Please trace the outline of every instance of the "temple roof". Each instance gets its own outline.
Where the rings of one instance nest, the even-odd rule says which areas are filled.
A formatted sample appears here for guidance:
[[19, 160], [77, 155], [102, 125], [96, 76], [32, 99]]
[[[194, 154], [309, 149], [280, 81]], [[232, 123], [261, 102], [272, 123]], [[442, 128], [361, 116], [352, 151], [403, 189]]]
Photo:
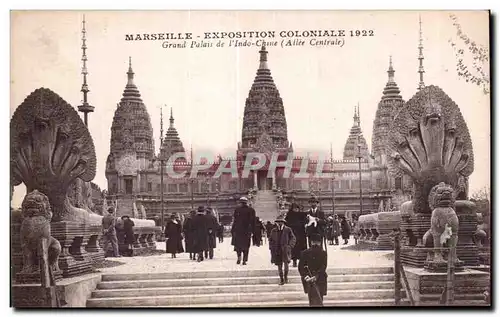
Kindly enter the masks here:
[[129, 57], [129, 68], [127, 74], [128, 79], [123, 94], [122, 98], [115, 111], [111, 131], [110, 154], [119, 155], [125, 152], [134, 152], [140, 157], [152, 158], [154, 155], [154, 148], [153, 131], [149, 114], [141, 98], [140, 92], [134, 82], [134, 74], [131, 63], [131, 59]]
[[174, 126], [174, 120], [172, 108], [171, 109], [169, 121], [169, 127], [166, 134], [162, 144], [161, 149], [160, 155], [167, 159], [173, 154], [179, 152], [185, 152], [182, 142], [176, 129]]
[[247, 150], [262, 151], [271, 151], [277, 149], [288, 149], [289, 145], [287, 135], [287, 126], [282, 99], [272, 77], [267, 61], [268, 52], [264, 45], [259, 52], [260, 56], [257, 73], [246, 100], [243, 120], [241, 148]]
[[387, 132], [392, 121], [395, 115], [405, 102], [400, 94], [400, 90], [395, 81], [394, 76], [395, 71], [392, 64], [392, 58], [390, 56], [388, 72], [388, 80], [382, 94], [382, 96], [377, 109], [373, 125], [372, 142], [372, 154], [376, 159], [385, 153], [385, 142], [387, 139]]
[[[362, 134], [360, 125], [359, 104], [358, 107], [355, 107], [354, 122], [344, 148], [343, 160], [357, 160], [360, 152], [363, 159], [368, 159], [369, 153], [366, 140]], [[360, 145], [360, 148], [357, 146]]]

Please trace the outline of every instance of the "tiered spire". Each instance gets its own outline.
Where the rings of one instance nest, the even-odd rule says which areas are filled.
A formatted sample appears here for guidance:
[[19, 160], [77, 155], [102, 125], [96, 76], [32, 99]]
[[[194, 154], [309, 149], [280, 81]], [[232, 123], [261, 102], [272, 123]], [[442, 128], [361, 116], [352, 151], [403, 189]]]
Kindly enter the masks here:
[[155, 152], [154, 147], [153, 131], [150, 117], [144, 104], [141, 98], [140, 92], [134, 82], [134, 73], [132, 69], [132, 64], [130, 56], [127, 74], [127, 82], [120, 102], [115, 112], [111, 129], [111, 155], [119, 156], [126, 152], [135, 152], [138, 158], [145, 158], [149, 159], [153, 158]]
[[418, 90], [420, 90], [425, 87], [424, 80], [424, 74], [425, 72], [423, 64], [424, 57], [423, 52], [423, 44], [422, 27], [422, 23], [420, 15], [419, 18], [419, 43], [418, 47], [419, 53], [418, 57], [419, 63], [419, 67], [418, 71], [419, 75], [419, 81]]
[[385, 154], [386, 142], [388, 138], [388, 129], [394, 117], [395, 113], [397, 113], [402, 106], [404, 102], [400, 94], [400, 90], [395, 81], [395, 71], [393, 66], [392, 55], [389, 58], [389, 66], [387, 71], [388, 75], [388, 80], [384, 88], [382, 96], [378, 106], [373, 124], [372, 143], [371, 147], [373, 156], [374, 156], [376, 161], [383, 163], [383, 157]]
[[89, 89], [87, 81], [88, 70], [87, 69], [87, 63], [86, 65], [87, 60], [86, 49], [87, 51], [86, 39], [85, 16], [83, 16], [82, 27], [82, 47], [81, 45], [82, 53], [82, 70], [81, 74], [83, 75], [83, 81], [81, 91], [83, 94], [83, 101], [82, 105], [78, 106], [78, 111], [83, 112], [84, 114], [84, 122], [87, 127], [88, 124], [88, 113], [94, 111], [94, 107], [88, 103], [88, 96]]
[[139, 91], [137, 87], [134, 82], [134, 73], [132, 67], [132, 63], [130, 55], [129, 57], [129, 67], [127, 73], [127, 82], [123, 95], [122, 101], [131, 101], [142, 102], [141, 96]]
[[[161, 154], [167, 159], [175, 153], [181, 152], [185, 152], [182, 142], [176, 129], [174, 126], [174, 120], [172, 108], [170, 110], [169, 127], [167, 131], [161, 147]], [[184, 159], [178, 158], [178, 160], [186, 161]]]
[[265, 45], [262, 45], [261, 49], [259, 52], [260, 56], [259, 61], [259, 67], [257, 71], [257, 76], [256, 76], [252, 87], [256, 86], [261, 87], [267, 87], [276, 88], [269, 68], [267, 62], [267, 58], [268, 52], [266, 49]]
[[402, 98], [400, 94], [400, 90], [395, 81], [395, 75], [394, 77], [395, 71], [393, 65], [392, 56], [390, 56], [389, 59], [389, 67], [387, 71], [388, 75], [388, 80], [383, 92], [382, 100], [388, 99], [395, 100], [401, 100]]
[[347, 140], [344, 148], [343, 159], [346, 160], [353, 160], [357, 159], [358, 155], [358, 144], [362, 145], [361, 146], [361, 154], [363, 158], [367, 158], [369, 153], [366, 141], [362, 134], [360, 125], [359, 102], [356, 108], [355, 105], [355, 111], [353, 119], [354, 119], [353, 126], [351, 127], [350, 134]]
[[284, 151], [288, 151], [290, 145], [287, 136], [287, 126], [282, 99], [272, 77], [268, 64], [268, 52], [264, 44], [259, 51], [259, 64], [256, 75], [245, 104], [242, 132], [242, 140], [240, 148], [246, 151], [264, 151], [280, 149]]

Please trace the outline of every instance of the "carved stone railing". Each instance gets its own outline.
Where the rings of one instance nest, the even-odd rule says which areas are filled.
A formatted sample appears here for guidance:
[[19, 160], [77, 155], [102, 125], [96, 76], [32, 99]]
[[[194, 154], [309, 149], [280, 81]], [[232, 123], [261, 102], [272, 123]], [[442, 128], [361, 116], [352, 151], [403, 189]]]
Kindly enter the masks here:
[[[156, 238], [158, 234], [161, 234], [161, 226], [156, 226], [154, 220], [131, 219], [135, 224], [133, 228], [134, 236], [134, 241], [132, 244], [132, 255], [140, 255], [156, 249]], [[117, 234], [118, 241], [119, 247], [119, 251], [121, 255], [126, 255], [128, 246], [125, 242], [125, 233], [123, 229], [120, 229], [120, 225], [118, 225]], [[108, 256], [113, 256], [112, 248], [111, 244], [109, 244], [105, 254]], [[101, 241], [101, 247], [102, 245], [102, 239]]]

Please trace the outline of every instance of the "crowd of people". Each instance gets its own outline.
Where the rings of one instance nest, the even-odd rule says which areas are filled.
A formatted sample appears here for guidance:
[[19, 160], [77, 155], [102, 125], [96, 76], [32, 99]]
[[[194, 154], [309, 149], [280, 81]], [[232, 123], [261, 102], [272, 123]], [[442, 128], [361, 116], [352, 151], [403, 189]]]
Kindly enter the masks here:
[[[201, 206], [196, 211], [192, 210], [181, 225], [180, 215], [176, 214], [171, 216], [171, 220], [167, 224], [165, 229], [166, 245], [166, 253], [171, 254], [172, 258], [176, 258], [176, 254], [185, 252], [189, 254], [190, 260], [201, 262], [206, 259], [214, 259], [214, 250], [217, 245], [217, 239], [220, 244], [223, 240], [223, 227], [217, 219], [212, 208]], [[185, 248], [183, 246], [182, 240], [184, 240]]]
[[[335, 215], [326, 217], [324, 212], [318, 207], [319, 200], [313, 196], [309, 201], [309, 209], [305, 210], [292, 199], [287, 213], [278, 216], [272, 224], [270, 220], [265, 224], [256, 216], [256, 212], [248, 203], [248, 198], [242, 196], [239, 200], [239, 205], [234, 211], [231, 229], [231, 244], [236, 255], [236, 264], [246, 265], [249, 260], [249, 251], [251, 245], [259, 247], [265, 244], [263, 240], [267, 237], [271, 263], [277, 266], [280, 286], [288, 283], [289, 263], [296, 267], [301, 275], [304, 291], [308, 294], [310, 306], [321, 306], [326, 290], [327, 245], [340, 245], [339, 236], [344, 240], [344, 245], [348, 244], [350, 236], [353, 231], [354, 223], [342, 216]], [[212, 208], [201, 206], [196, 210], [192, 210], [183, 221], [179, 214], [172, 214], [165, 227], [166, 251], [172, 258], [176, 258], [178, 253], [189, 253], [189, 259], [200, 262], [206, 259], [213, 259], [217, 241], [222, 244], [224, 237], [224, 226], [220, 224]], [[113, 214], [115, 210], [110, 206], [108, 215], [104, 216], [102, 221], [104, 245], [105, 250], [111, 242], [114, 256], [120, 256], [118, 248], [117, 228], [124, 232], [124, 241], [131, 253], [134, 240], [133, 228], [134, 222], [127, 216], [123, 216], [118, 224]]]

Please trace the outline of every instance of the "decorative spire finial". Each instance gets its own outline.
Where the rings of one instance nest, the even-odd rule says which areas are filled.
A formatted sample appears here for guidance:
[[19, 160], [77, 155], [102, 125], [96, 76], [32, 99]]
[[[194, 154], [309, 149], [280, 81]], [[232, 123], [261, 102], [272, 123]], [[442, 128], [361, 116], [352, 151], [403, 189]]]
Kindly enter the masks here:
[[359, 103], [358, 101], [358, 106], [355, 106], [355, 110], [353, 119], [354, 121], [354, 125], [359, 126]]
[[390, 55], [389, 63], [389, 67], [387, 72], [388, 74], [388, 81], [390, 82], [394, 82], [394, 73], [395, 73], [392, 62], [392, 55]]
[[173, 128], [174, 128], [174, 120], [172, 107], [171, 107], [169, 122], [170, 122], [170, 126], [168, 127]]
[[268, 69], [267, 60], [267, 55], [268, 53], [266, 49], [265, 44], [263, 44], [260, 51], [259, 50], [260, 56], [260, 62], [259, 69]]
[[84, 113], [84, 122], [87, 127], [88, 123], [88, 113], [94, 111], [94, 107], [88, 103], [88, 95], [89, 89], [87, 81], [88, 70], [87, 69], [87, 60], [86, 49], [87, 51], [86, 38], [85, 15], [83, 15], [82, 26], [82, 47], [81, 45], [82, 52], [82, 58], [81, 56], [82, 64], [82, 69], [81, 73], [83, 76], [83, 82], [81, 87], [81, 91], [83, 94], [83, 100], [82, 105], [78, 106], [78, 110]]
[[423, 64], [424, 57], [423, 52], [423, 42], [422, 23], [420, 15], [419, 16], [419, 44], [418, 46], [419, 54], [418, 58], [419, 62], [419, 67], [418, 71], [419, 75], [419, 81], [418, 90], [420, 90], [425, 87], [424, 80], [424, 74], [425, 72]]
[[127, 74], [128, 78], [128, 82], [127, 85], [133, 85], [134, 71], [133, 73], [132, 67], [131, 56], [129, 56], [129, 68]]

